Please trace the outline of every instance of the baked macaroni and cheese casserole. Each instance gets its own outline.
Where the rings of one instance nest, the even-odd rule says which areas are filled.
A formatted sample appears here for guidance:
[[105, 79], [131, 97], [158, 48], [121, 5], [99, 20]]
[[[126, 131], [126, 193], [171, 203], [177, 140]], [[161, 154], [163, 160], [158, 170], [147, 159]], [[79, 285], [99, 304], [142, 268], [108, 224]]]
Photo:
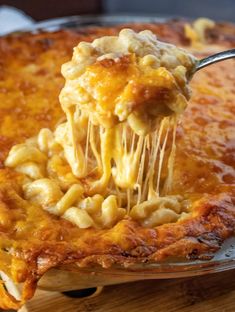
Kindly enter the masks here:
[[218, 23], [205, 19], [200, 19], [192, 22], [180, 20], [161, 23], [120, 25], [111, 27], [94, 27], [72, 30], [13, 34], [0, 38], [0, 252], [0, 271], [15, 284], [22, 284], [22, 297], [19, 301], [10, 294], [2, 281], [0, 285], [0, 307], [17, 309], [32, 297], [41, 276], [51, 268], [74, 263], [80, 267], [91, 267], [99, 265], [106, 268], [116, 264], [126, 267], [136, 263], [159, 262], [175, 257], [182, 259], [211, 259], [224, 240], [234, 234], [235, 224], [234, 190], [235, 110], [234, 60], [216, 64], [192, 76], [198, 59], [235, 46], [235, 28], [233, 24]]

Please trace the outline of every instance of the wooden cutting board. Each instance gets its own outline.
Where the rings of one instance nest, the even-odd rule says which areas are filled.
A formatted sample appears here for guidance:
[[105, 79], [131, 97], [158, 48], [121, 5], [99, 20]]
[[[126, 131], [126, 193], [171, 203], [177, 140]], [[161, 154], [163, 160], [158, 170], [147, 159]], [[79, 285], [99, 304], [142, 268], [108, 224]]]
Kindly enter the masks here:
[[79, 298], [70, 298], [60, 293], [38, 290], [34, 298], [27, 305], [29, 312], [89, 312], [93, 311], [98, 312], [170, 312], [235, 312], [235, 270], [190, 278], [167, 280], [161, 280], [143, 281], [126, 284], [104, 287], [103, 291], [95, 297], [78, 299]]

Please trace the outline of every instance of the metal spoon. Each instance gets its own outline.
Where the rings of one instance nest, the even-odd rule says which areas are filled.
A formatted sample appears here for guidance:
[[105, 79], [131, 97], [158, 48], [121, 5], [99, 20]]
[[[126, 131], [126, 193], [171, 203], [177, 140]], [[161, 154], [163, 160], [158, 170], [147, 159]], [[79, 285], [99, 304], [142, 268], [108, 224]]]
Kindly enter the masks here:
[[207, 57], [203, 59], [199, 60], [198, 61], [196, 64], [195, 72], [207, 66], [224, 60], [234, 58], [235, 56], [235, 49], [230, 49], [232, 50], [229, 50], [217, 53], [213, 55]]

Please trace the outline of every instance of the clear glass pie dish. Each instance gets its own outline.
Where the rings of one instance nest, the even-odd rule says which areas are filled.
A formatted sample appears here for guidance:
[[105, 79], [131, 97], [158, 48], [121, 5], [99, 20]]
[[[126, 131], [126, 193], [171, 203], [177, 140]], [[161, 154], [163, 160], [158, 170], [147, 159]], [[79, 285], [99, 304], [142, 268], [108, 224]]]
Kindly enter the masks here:
[[87, 268], [80, 268], [74, 264], [52, 269], [47, 272], [40, 280], [38, 284], [39, 288], [51, 291], [67, 291], [79, 289], [123, 283], [141, 280], [160, 279], [177, 278], [195, 276], [235, 269], [235, 239], [231, 238], [224, 242], [221, 248], [214, 256], [212, 260], [201, 260], [191, 261], [168, 259], [166, 262], [141, 264], [136, 264], [126, 268], [119, 266], [115, 266], [105, 269], [99, 267]]

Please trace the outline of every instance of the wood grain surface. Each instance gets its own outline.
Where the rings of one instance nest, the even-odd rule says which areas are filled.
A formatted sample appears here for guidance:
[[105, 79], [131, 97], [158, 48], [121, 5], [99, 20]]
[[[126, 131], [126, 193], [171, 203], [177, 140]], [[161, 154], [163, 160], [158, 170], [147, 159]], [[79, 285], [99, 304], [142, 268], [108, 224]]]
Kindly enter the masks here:
[[145, 311], [150, 312], [206, 312], [235, 312], [235, 270], [225, 272], [190, 278], [167, 280], [156, 280], [135, 282], [126, 284], [104, 287], [103, 291], [96, 297], [77, 299], [67, 297], [60, 293], [38, 290], [35, 297], [27, 305], [29, 312], [71, 312], [89, 312], [93, 311], [98, 312], [141, 312]]

